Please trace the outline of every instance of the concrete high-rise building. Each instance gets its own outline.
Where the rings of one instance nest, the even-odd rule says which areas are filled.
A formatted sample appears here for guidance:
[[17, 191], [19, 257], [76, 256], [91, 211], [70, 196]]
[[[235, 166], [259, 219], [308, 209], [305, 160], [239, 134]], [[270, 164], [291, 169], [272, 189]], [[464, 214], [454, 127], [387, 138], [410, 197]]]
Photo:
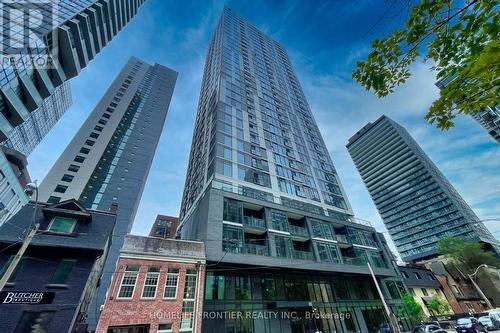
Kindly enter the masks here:
[[347, 148], [403, 260], [408, 261], [421, 260], [437, 256], [437, 241], [450, 236], [459, 236], [483, 242], [487, 248], [500, 253], [500, 244], [487, 229], [468, 205], [431, 160], [403, 127], [387, 116], [382, 116], [374, 122], [368, 124], [348, 140]]
[[104, 303], [105, 294], [110, 282], [124, 237], [130, 231], [161, 133], [177, 77], [177, 72], [158, 64], [151, 65], [132, 57], [123, 68], [42, 182], [39, 189], [39, 201], [53, 203], [73, 198], [79, 200], [85, 207], [100, 210], [107, 210], [115, 202], [118, 206], [117, 217], [113, 240], [105, 266], [101, 286], [97, 292], [93, 304], [94, 308], [89, 315], [91, 325], [95, 325], [97, 321], [95, 315], [99, 313], [99, 306]]
[[[493, 107], [487, 107], [477, 111], [470, 113], [470, 114], [483, 128], [487, 130], [491, 137], [498, 143], [500, 143], [500, 106], [498, 105]], [[441, 89], [443, 88], [455, 79], [457, 77], [452, 75], [444, 78], [436, 82], [436, 86]]]
[[[367, 266], [371, 264], [389, 302], [394, 309], [404, 288], [382, 235], [367, 223], [355, 218], [332, 162], [284, 47], [230, 9], [225, 8], [209, 47], [206, 60], [180, 216], [180, 225], [177, 232], [182, 239], [204, 240], [208, 262], [204, 310], [215, 315], [204, 315], [203, 332], [241, 331], [252, 332], [301, 332], [315, 329], [326, 332], [376, 331], [384, 320], [382, 306]], [[248, 310], [250, 316], [243, 315], [244, 320], [216, 316], [220, 309], [227, 312]], [[317, 320], [310, 319], [313, 310], [325, 315]], [[278, 314], [274, 317], [261, 315], [270, 309]]]
[[[8, 138], [13, 129], [29, 119], [31, 114], [35, 113], [38, 120], [43, 119], [43, 115], [38, 115], [38, 108], [44, 106], [44, 100], [66, 81], [76, 76], [112, 39], [133, 17], [145, 0], [84, 0], [76, 2], [67, 0], [34, 2], [14, 0], [16, 1], [2, 1], [0, 5], [2, 44], [0, 48], [0, 142]], [[68, 93], [67, 87], [63, 87], [63, 95]]]
[[154, 223], [150, 231], [149, 236], [154, 237], [165, 238], [163, 239], [171, 238], [175, 238], [176, 231], [179, 221], [178, 217], [169, 216], [165, 215], [157, 215]]

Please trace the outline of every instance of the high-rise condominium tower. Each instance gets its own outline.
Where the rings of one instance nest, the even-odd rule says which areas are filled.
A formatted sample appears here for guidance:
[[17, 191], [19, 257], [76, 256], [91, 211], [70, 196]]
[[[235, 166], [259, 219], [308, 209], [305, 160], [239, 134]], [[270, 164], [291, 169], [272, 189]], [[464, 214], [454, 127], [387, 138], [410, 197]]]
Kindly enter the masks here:
[[[0, 2], [2, 44], [0, 48], [0, 142], [8, 138], [13, 129], [28, 119], [31, 123], [36, 124], [44, 121], [44, 111], [38, 111], [39, 107], [43, 107], [45, 99], [67, 80], [76, 76], [131, 19], [137, 12], [144, 0], [92, 0], [72, 1], [68, 0], [52, 1], [35, 1], [12, 0]], [[69, 94], [68, 87], [62, 87], [61, 95]], [[35, 114], [36, 120], [29, 120]]]
[[107, 211], [114, 202], [118, 205], [116, 224], [112, 243], [105, 266], [101, 286], [97, 292], [90, 315], [90, 322], [95, 325], [96, 321], [95, 315], [99, 313], [99, 306], [104, 303], [104, 297], [112, 275], [124, 237], [130, 231], [161, 133], [177, 77], [177, 72], [158, 64], [150, 65], [136, 58], [131, 58], [111, 85], [92, 112], [41, 183], [39, 191], [39, 201], [53, 203], [68, 199], [78, 199], [85, 207]]
[[[133, 17], [144, 0], [84, 0], [80, 1], [58, 0], [39, 1], [25, 0], [6, 0], [0, 2], [0, 95], [0, 145], [16, 150], [25, 155], [29, 155], [68, 109], [72, 105], [71, 92], [68, 80], [79, 73]], [[12, 163], [6, 163], [7, 159], [12, 159], [13, 154], [7, 156], [0, 156], [0, 176], [6, 186], [0, 187], [0, 223], [16, 213], [29, 199], [17, 179], [20, 175], [17, 168], [11, 169]]]
[[[205, 311], [244, 311], [241, 300], [255, 313], [272, 309], [281, 314], [275, 317], [236, 319], [204, 316], [203, 332], [241, 331], [252, 332], [299, 332], [317, 329], [327, 332], [371, 331], [383, 321], [382, 308], [367, 266], [370, 261], [388, 299], [395, 298], [403, 290], [382, 236], [367, 224], [355, 219], [330, 157], [284, 47], [226, 7], [208, 49], [181, 211], [178, 233], [182, 238], [205, 241], [207, 260], [212, 262], [207, 269]], [[314, 321], [309, 317], [313, 308], [326, 316]], [[334, 318], [334, 312], [349, 313], [348, 318]], [[352, 303], [354, 299], [362, 299], [364, 303]], [[292, 311], [297, 318], [290, 318]]]
[[[498, 143], [500, 143], [500, 104], [492, 107], [486, 107], [480, 110], [475, 111], [470, 113], [470, 114], [483, 128], [487, 130], [488, 134]], [[436, 82], [436, 86], [441, 89], [448, 85], [454, 80], [455, 80], [456, 76], [452, 75], [447, 77], [443, 78]]]
[[382, 116], [374, 122], [368, 124], [348, 140], [347, 148], [403, 260], [414, 261], [437, 256], [437, 242], [445, 237], [458, 236], [484, 242], [488, 248], [500, 253], [500, 244], [485, 227], [469, 206], [405, 129], [387, 116]]

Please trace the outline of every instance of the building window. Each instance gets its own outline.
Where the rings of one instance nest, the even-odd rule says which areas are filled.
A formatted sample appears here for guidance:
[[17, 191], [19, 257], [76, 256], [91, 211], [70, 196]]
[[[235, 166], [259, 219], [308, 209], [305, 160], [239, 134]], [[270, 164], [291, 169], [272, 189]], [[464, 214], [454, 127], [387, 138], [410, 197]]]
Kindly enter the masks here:
[[409, 290], [411, 294], [411, 295], [416, 296], [415, 292], [413, 288], [409, 288]]
[[95, 132], [90, 132], [92, 133], [88, 136], [95, 139], [97, 139], [99, 136], [99, 134]]
[[97, 124], [94, 128], [94, 130], [101, 132], [103, 129], [103, 127], [98, 125]]
[[72, 181], [74, 177], [73, 175], [65, 174], [64, 174], [62, 178], [61, 179], [61, 180], [66, 182], [70, 182]]
[[102, 125], [106, 125], [107, 123], [107, 121], [103, 119], [101, 119], [97, 122]]
[[93, 146], [95, 143], [95, 141], [88, 139], [85, 141], [85, 144], [89, 146]]
[[424, 296], [428, 296], [428, 292], [427, 291], [425, 288], [421, 288], [422, 293]]
[[[8, 281], [7, 282], [12, 284], [15, 280], [18, 273], [24, 265], [27, 259], [27, 257], [22, 257], [16, 266], [16, 267], [9, 277]], [[3, 277], [3, 276], [14, 259], [15, 255], [11, 255], [0, 271], [0, 278]]]
[[60, 202], [61, 198], [62, 197], [54, 196], [50, 196], [47, 201], [47, 203], [53, 204], [58, 203]]
[[83, 163], [83, 162], [85, 159], [85, 157], [77, 155], [74, 159], [75, 162]]
[[72, 233], [76, 225], [76, 219], [64, 217], [60, 217], [58, 216], [53, 218], [50, 224], [47, 229], [49, 231], [59, 233]]
[[459, 295], [460, 296], [464, 296], [463, 292], [455, 285], [451, 285], [452, 290], [456, 293], [455, 294]]
[[232, 165], [233, 164], [224, 162], [223, 165], [223, 175], [227, 177], [232, 177]]
[[132, 298], [135, 288], [137, 280], [139, 269], [140, 265], [127, 265], [124, 272], [119, 291], [117, 298], [128, 299]]
[[53, 317], [56, 311], [44, 311], [46, 312], [41, 311], [37, 312], [38, 311], [23, 311], [21, 318], [20, 318], [16, 327], [14, 331], [17, 332], [32, 332], [36, 326], [36, 331], [43, 332], [48, 331]]
[[428, 274], [429, 279], [431, 280], [435, 280], [435, 278], [432, 274]]
[[54, 191], [54, 192], [61, 193], [65, 193], [68, 187], [69, 186], [61, 185], [57, 185]]
[[105, 113], [101, 116], [104, 118], [109, 119], [111, 115], [107, 113]]
[[192, 269], [187, 269], [186, 274], [186, 278], [183, 298], [186, 299], [195, 299], [196, 281], [196, 270]]
[[142, 298], [155, 298], [158, 284], [160, 268], [156, 266], [150, 266], [152, 267], [148, 267], [148, 271], [147, 271], [142, 292]]
[[416, 278], [416, 279], [420, 280], [421, 278], [420, 274], [416, 272], [414, 272], [414, 274]]
[[72, 164], [68, 167], [68, 171], [77, 172], [79, 170], [80, 166]]
[[51, 284], [66, 284], [73, 269], [73, 268], [76, 264], [77, 260], [75, 259], [62, 259], [57, 268], [56, 271], [52, 277], [51, 282]]
[[435, 288], [435, 292], [438, 296], [440, 293], [440, 289]]
[[169, 299], [176, 299], [177, 295], [178, 284], [179, 276], [179, 269], [177, 268], [169, 268], [167, 274], [166, 282], [165, 285], [164, 298]]
[[159, 324], [157, 333], [172, 333], [172, 323], [167, 323], [165, 324]]
[[83, 154], [88, 154], [90, 151], [90, 149], [85, 147], [82, 147], [79, 152]]
[[408, 279], [409, 277], [407, 273], [403, 271], [401, 271], [402, 274], [404, 278]]

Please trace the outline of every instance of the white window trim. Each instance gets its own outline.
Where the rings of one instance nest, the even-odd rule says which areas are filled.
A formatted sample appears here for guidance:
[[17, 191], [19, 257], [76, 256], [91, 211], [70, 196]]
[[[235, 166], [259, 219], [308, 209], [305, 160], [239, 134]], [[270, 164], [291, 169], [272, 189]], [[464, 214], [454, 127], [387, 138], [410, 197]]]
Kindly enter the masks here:
[[[176, 273], [168, 273], [168, 269], [165, 281], [165, 286], [163, 294], [163, 299], [169, 300], [173, 300], [177, 299], [178, 294], [179, 284], [180, 272]], [[173, 297], [167, 297], [165, 296], [165, 292], [167, 289], [167, 284], [168, 276], [170, 275], [175, 275], [177, 276], [175, 290], [175, 296]], [[171, 287], [173, 286], [168, 286]]]
[[[155, 299], [157, 295], [159, 280], [160, 276], [160, 272], [146, 272], [145, 278], [144, 280], [143, 287], [141, 293], [141, 299]], [[147, 277], [148, 279], [148, 274], [151, 275], [156, 275], [157, 278], [155, 286], [155, 293], [153, 297], [147, 297], [143, 296], [146, 285]]]
[[77, 222], [77, 220], [73, 218], [67, 218], [74, 220], [74, 223], [72, 227], [71, 231], [67, 232], [55, 231], [50, 230], [56, 218], [65, 218], [67, 217], [59, 216], [54, 216], [49, 224], [47, 228], [47, 231], [54, 233], [65, 234], [71, 234], [75, 230]]
[[[117, 294], [116, 298], [119, 299], [132, 299], [134, 295], [137, 284], [138, 279], [139, 271], [126, 271], [126, 269], [123, 273], [123, 274]], [[120, 294], [121, 289], [123, 285], [123, 283], [126, 273], [134, 273], [136, 278], [135, 281], [133, 288], [132, 293], [130, 297], [123, 297], [119, 296]]]

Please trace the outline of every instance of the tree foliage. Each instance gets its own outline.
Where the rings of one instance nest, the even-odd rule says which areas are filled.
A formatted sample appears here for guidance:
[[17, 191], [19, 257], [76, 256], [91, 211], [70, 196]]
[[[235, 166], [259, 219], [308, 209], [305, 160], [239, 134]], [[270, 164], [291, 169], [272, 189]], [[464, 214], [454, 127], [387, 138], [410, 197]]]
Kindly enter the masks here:
[[414, 297], [409, 293], [408, 293], [403, 296], [402, 312], [406, 315], [406, 316], [409, 320], [411, 322], [416, 325], [420, 323], [425, 316], [424, 312], [421, 305], [415, 301]]
[[442, 315], [450, 313], [451, 309], [451, 308], [449, 304], [446, 300], [436, 295], [432, 297], [432, 298], [426, 305], [430, 312], [434, 315]]
[[476, 242], [472, 242], [460, 237], [448, 237], [441, 239], [438, 243], [438, 253], [448, 258], [459, 268], [466, 273], [469, 274], [473, 273], [476, 268], [481, 264], [485, 264], [493, 266], [498, 266], [499, 263], [497, 258], [494, 253], [484, 250], [484, 245]]
[[[420, 58], [433, 63], [430, 68], [435, 71], [437, 81], [443, 80], [447, 82], [441, 90], [439, 98], [434, 101], [425, 117], [431, 123], [436, 123], [438, 128], [447, 129], [453, 126], [456, 115], [460, 113], [468, 114], [486, 107], [498, 105], [500, 101], [500, 17], [498, 0], [424, 0], [412, 7], [404, 29], [398, 29], [388, 36], [373, 41], [371, 50], [366, 61], [358, 61], [357, 66], [352, 75], [358, 82], [368, 90], [373, 90], [378, 97], [383, 97], [393, 92], [396, 87], [405, 83], [411, 75], [409, 66]], [[397, 2], [407, 0], [392, 0]]]

